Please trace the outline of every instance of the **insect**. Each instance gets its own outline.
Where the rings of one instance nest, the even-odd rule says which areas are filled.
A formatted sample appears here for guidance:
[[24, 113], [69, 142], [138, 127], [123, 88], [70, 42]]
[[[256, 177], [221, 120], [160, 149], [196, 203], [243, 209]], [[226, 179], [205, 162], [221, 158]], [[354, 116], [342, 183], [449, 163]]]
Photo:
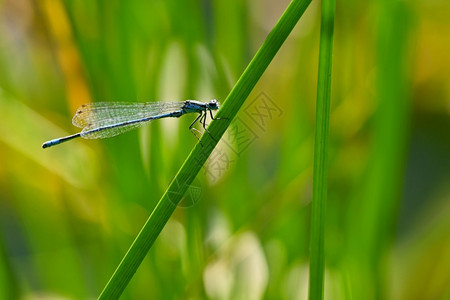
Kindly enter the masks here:
[[220, 105], [217, 100], [213, 99], [205, 102], [189, 100], [178, 102], [154, 102], [136, 103], [114, 102], [101, 102], [85, 104], [78, 109], [73, 117], [72, 122], [77, 127], [82, 128], [81, 132], [71, 135], [51, 140], [43, 143], [42, 148], [46, 148], [57, 145], [75, 138], [80, 137], [87, 139], [98, 139], [112, 137], [139, 127], [149, 123], [154, 120], [171, 117], [178, 118], [185, 114], [194, 113], [199, 114], [189, 127], [189, 130], [200, 140], [193, 130], [199, 131], [193, 127], [197, 121], [201, 123], [206, 132], [209, 132], [206, 127], [206, 119], [208, 112], [213, 120], [215, 119], [212, 113], [213, 110], [218, 110]]

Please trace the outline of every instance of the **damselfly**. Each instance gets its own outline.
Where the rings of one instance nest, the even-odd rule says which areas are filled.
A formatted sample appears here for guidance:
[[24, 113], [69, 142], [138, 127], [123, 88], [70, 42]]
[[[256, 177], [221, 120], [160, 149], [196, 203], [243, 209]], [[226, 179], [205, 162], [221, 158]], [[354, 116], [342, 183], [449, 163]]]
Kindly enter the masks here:
[[211, 111], [219, 109], [219, 102], [214, 99], [207, 102], [203, 102], [192, 100], [188, 100], [180, 102], [154, 102], [138, 103], [104, 102], [91, 103], [82, 105], [76, 112], [72, 120], [73, 125], [83, 129], [79, 133], [51, 140], [44, 143], [41, 147], [46, 148], [80, 137], [87, 139], [93, 139], [113, 137], [117, 135], [142, 126], [154, 120], [163, 118], [174, 117], [178, 118], [185, 114], [192, 113], [197, 113], [199, 114], [189, 127], [189, 130], [199, 139], [194, 130], [199, 131], [192, 126], [198, 121], [202, 124], [203, 128], [209, 133], [206, 127], [206, 121], [207, 113], [210, 113], [211, 119], [215, 119]]

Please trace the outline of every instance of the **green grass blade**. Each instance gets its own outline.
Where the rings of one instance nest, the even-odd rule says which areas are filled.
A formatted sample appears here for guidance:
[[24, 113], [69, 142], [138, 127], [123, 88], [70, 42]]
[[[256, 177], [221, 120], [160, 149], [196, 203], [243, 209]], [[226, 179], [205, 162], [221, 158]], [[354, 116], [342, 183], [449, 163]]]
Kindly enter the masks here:
[[202, 145], [198, 144], [191, 152], [171, 183], [125, 256], [101, 294], [99, 299], [117, 299], [122, 293], [178, 204], [191, 183], [204, 164], [219, 140], [222, 136], [254, 87], [308, 6], [311, 0], [293, 0], [270, 33], [233, 88], [216, 116], [225, 119], [213, 121], [208, 128], [214, 139], [208, 134], [204, 134], [201, 140]]
[[314, 159], [313, 186], [312, 217], [310, 248], [310, 269], [309, 292], [309, 299], [323, 299], [324, 281], [324, 243], [325, 219], [327, 192], [327, 170], [330, 105], [331, 83], [332, 57], [335, 5], [335, 0], [322, 0], [322, 15], [320, 40], [318, 82], [317, 91], [316, 124]]
[[[404, 173], [404, 163], [408, 156], [408, 142], [412, 100], [411, 98], [412, 52], [414, 18], [408, 6], [402, 1], [381, 1], [377, 3], [375, 19], [375, 59], [376, 65], [374, 99], [376, 106], [373, 116], [371, 139], [370, 160], [361, 183], [361, 191], [357, 192], [349, 209], [349, 215], [358, 214], [365, 217], [349, 219], [347, 236], [348, 246], [347, 252], [351, 279], [351, 298], [356, 299], [386, 299], [394, 285], [392, 278], [392, 260], [393, 238], [397, 233], [398, 209], [404, 200], [402, 193], [405, 182]], [[423, 286], [406, 284], [405, 289], [415, 297], [424, 299], [431, 298], [424, 296]], [[421, 296], [414, 292], [420, 290]], [[412, 297], [402, 296], [407, 299]]]

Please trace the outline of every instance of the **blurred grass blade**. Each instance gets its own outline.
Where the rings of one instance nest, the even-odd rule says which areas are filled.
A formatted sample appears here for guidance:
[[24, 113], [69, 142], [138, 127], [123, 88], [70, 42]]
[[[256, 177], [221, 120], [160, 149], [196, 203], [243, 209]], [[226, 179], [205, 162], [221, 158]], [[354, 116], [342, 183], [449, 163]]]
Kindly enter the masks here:
[[322, 16], [320, 38], [319, 63], [317, 93], [314, 162], [312, 216], [310, 248], [310, 269], [309, 292], [309, 299], [323, 299], [324, 281], [324, 241], [325, 219], [327, 192], [327, 171], [330, 106], [331, 82], [333, 38], [335, 6], [335, 0], [322, 0]]
[[[375, 79], [377, 108], [373, 117], [373, 132], [370, 160], [362, 185], [362, 191], [357, 194], [350, 207], [351, 214], [361, 214], [364, 218], [348, 220], [348, 258], [351, 267], [352, 299], [358, 299], [362, 297], [369, 299], [384, 299], [388, 298], [391, 280], [385, 280], [391, 272], [388, 265], [392, 239], [396, 232], [395, 227], [398, 211], [398, 206], [402, 200], [401, 194], [404, 177], [404, 164], [407, 156], [408, 134], [411, 110], [410, 87], [412, 68], [410, 45], [412, 36], [411, 32], [414, 22], [407, 5], [401, 1], [386, 1], [377, 3], [378, 16], [376, 26], [376, 54], [377, 70]], [[408, 291], [414, 287], [408, 286]], [[428, 299], [421, 296], [417, 298]]]
[[191, 183], [196, 176], [237, 113], [252, 90], [308, 6], [311, 0], [293, 0], [268, 36], [231, 91], [217, 115], [218, 118], [228, 118], [211, 122], [208, 129], [211, 134], [204, 134], [201, 140], [202, 146], [198, 143], [188, 157], [178, 172], [140, 232], [103, 291], [99, 299], [117, 299], [122, 293], [178, 204]]

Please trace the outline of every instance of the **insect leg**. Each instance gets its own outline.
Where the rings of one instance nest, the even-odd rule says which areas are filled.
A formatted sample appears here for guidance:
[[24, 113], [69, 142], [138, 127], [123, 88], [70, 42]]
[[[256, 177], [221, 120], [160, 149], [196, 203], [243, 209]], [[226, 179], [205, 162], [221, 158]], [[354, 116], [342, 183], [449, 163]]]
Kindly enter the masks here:
[[196, 128], [193, 128], [193, 127], [195, 124], [200, 118], [200, 121], [203, 115], [203, 114], [202, 110], [194, 121], [193, 121], [189, 127], [189, 129], [196, 138], [200, 141], [200, 138], [196, 135], [198, 134], [195, 134], [194, 130], [200, 133]]
[[212, 120], [216, 120], [227, 119], [229, 118], [214, 118], [213, 113], [212, 115], [212, 110], [209, 110], [210, 114]]

